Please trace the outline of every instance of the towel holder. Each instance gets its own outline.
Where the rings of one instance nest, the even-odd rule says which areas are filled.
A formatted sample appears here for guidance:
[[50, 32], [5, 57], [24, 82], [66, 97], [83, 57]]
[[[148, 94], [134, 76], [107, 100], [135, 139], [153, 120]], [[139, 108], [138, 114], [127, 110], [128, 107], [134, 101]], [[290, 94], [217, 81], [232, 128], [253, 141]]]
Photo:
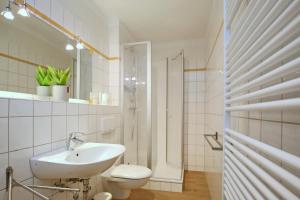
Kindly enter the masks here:
[[[218, 140], [218, 132], [214, 133], [216, 134], [205, 134], [204, 136], [206, 140], [212, 149], [213, 150], [217, 151], [221, 151], [223, 150], [223, 146]], [[217, 145], [215, 146], [213, 145], [209, 138], [213, 138], [213, 139]]]

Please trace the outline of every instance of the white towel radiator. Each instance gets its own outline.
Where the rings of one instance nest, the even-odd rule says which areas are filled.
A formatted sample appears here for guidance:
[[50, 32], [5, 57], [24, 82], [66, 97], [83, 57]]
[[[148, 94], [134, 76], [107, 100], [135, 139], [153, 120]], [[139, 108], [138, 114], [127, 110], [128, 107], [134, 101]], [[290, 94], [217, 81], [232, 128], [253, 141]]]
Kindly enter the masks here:
[[[262, 113], [281, 113], [281, 119], [277, 123], [286, 123], [282, 118], [284, 112], [294, 112], [300, 117], [300, 0], [225, 0], [224, 8], [225, 12], [225, 114], [224, 153], [223, 199], [234, 200], [257, 199], [284, 199], [291, 200], [300, 198], [300, 155], [286, 151], [282, 146], [271, 145], [265, 140], [254, 137], [250, 130], [246, 133], [240, 131], [234, 120], [239, 119], [251, 119], [250, 113], [256, 112], [260, 116], [259, 120], [263, 121]], [[300, 135], [300, 130], [296, 133]]]

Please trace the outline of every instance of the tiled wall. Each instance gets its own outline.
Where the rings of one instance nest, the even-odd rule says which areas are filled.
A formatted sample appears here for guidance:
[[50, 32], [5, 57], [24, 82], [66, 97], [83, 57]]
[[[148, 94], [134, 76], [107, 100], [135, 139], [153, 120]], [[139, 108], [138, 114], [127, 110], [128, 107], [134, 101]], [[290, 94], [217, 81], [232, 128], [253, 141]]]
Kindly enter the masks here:
[[[223, 144], [224, 120], [224, 76], [223, 72], [224, 62], [224, 56], [223, 17], [223, 1], [216, 0], [212, 0], [212, 10], [208, 25], [208, 30], [207, 34], [208, 40], [208, 44], [207, 57], [208, 55], [206, 78], [206, 86], [205, 109], [205, 134], [212, 134], [219, 133], [219, 141]], [[222, 184], [223, 162], [223, 151], [213, 151], [205, 139], [205, 152], [204, 150], [205, 158], [205, 167], [206, 179], [209, 187], [211, 199], [216, 200], [222, 199]]]
[[[224, 122], [224, 93], [223, 54], [223, 30], [219, 36], [213, 53], [207, 69], [206, 83], [205, 112], [205, 134], [214, 134], [218, 131], [219, 137], [219, 141], [223, 144]], [[205, 151], [204, 149], [205, 159], [204, 158], [206, 176], [209, 187], [211, 198], [216, 200], [221, 199], [222, 186], [223, 160], [223, 151], [214, 151], [205, 139]]]
[[[300, 144], [299, 146], [300, 136], [299, 132], [300, 128], [300, 112], [296, 110], [294, 111], [286, 111], [282, 112], [278, 111], [274, 112], [267, 111], [233, 112], [231, 114], [231, 123], [230, 127], [235, 130], [246, 135], [282, 150], [300, 157]], [[287, 165], [282, 162], [274, 160], [275, 162], [299, 176], [300, 176], [299, 171], [294, 170]], [[295, 94], [294, 97], [298, 96], [299, 98], [299, 94]], [[284, 98], [284, 94], [283, 97], [278, 97], [278, 99]], [[266, 156], [268, 159], [268, 155], [263, 155]]]
[[166, 181], [162, 181], [150, 180], [144, 187], [143, 185], [143, 189], [154, 190], [170, 192], [182, 192], [183, 190], [183, 183], [170, 182]]
[[95, 93], [109, 93], [109, 73], [110, 75], [109, 69], [110, 71], [109, 61], [108, 61], [105, 59], [96, 54], [93, 54], [92, 57], [92, 92]]
[[[111, 96], [111, 97], [110, 101], [111, 105], [119, 105], [120, 97], [120, 84], [121, 86], [120, 79], [120, 71], [121, 73], [120, 66], [120, 60], [111, 60], [109, 63], [109, 92]], [[121, 35], [120, 30], [120, 23], [121, 23], [118, 18], [114, 17], [112, 17], [109, 21], [108, 31], [109, 33], [109, 53], [111, 56], [120, 57], [120, 48], [121, 42], [120, 44], [121, 38], [120, 40]]]
[[185, 72], [184, 79], [184, 134], [184, 164], [186, 170], [199, 171], [204, 171], [204, 117], [205, 109], [204, 111], [205, 99], [205, 71], [195, 71], [193, 72]]
[[93, 2], [89, 2], [89, 4], [82, 3], [82, 1], [55, 0], [54, 0], [27, 0], [26, 3], [30, 4], [47, 16], [59, 24], [63, 26], [72, 32], [76, 35], [90, 43], [98, 49], [108, 55], [108, 46], [109, 48], [108, 39], [108, 22], [106, 16], [99, 11], [94, 8], [96, 6]]
[[[42, 184], [46, 185], [53, 184], [53, 182], [39, 180], [33, 177], [28, 160], [34, 155], [65, 147], [66, 139], [69, 133], [77, 131], [86, 133], [84, 137], [86, 141], [99, 142], [120, 143], [120, 114], [119, 107], [102, 106], [82, 104], [76, 104], [60, 102], [38, 101], [10, 99], [0, 99], [0, 200], [5, 200], [5, 168], [10, 165], [14, 168], [14, 178], [18, 181], [28, 184]], [[108, 116], [114, 116], [115, 127], [115, 131], [107, 134], [102, 134], [101, 119]], [[13, 199], [18, 200], [32, 200], [34, 196], [22, 189], [15, 187], [13, 191]], [[101, 179], [98, 175], [91, 179], [92, 189], [90, 193], [95, 195], [96, 191], [101, 191]], [[72, 199], [66, 192], [62, 193], [54, 194], [53, 199], [59, 200]], [[74, 186], [78, 187], [82, 184], [75, 184]], [[44, 191], [48, 195], [52, 195], [48, 192]]]

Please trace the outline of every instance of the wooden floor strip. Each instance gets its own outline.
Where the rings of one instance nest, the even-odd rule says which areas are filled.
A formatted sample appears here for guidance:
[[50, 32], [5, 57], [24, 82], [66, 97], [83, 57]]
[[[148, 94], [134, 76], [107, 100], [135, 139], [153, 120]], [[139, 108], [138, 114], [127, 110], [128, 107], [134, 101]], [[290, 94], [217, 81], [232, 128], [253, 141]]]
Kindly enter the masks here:
[[139, 189], [133, 190], [128, 200], [210, 200], [210, 198], [208, 186], [206, 180], [205, 173], [203, 172], [185, 171], [184, 184], [183, 193], [167, 192]]

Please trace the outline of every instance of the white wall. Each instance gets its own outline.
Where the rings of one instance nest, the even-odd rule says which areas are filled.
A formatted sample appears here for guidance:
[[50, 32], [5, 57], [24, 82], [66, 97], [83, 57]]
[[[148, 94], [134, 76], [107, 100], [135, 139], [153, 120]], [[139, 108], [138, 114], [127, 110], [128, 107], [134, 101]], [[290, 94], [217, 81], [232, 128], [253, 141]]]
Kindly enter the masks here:
[[[86, 133], [85, 137], [87, 141], [98, 142], [120, 143], [121, 139], [120, 128], [120, 111], [119, 107], [115, 107], [91, 105], [63, 103], [42, 101], [7, 99], [0, 98], [0, 138], [0, 200], [6, 200], [5, 191], [5, 168], [9, 165], [13, 166], [15, 170], [15, 178], [23, 183], [30, 184], [51, 184], [54, 182], [42, 181], [34, 178], [30, 169], [29, 162], [29, 158], [40, 153], [54, 150], [65, 146], [65, 141], [69, 133], [75, 131], [80, 131]], [[27, 2], [34, 6], [43, 13], [85, 40], [107, 55], [112, 56], [119, 56], [117, 55], [110, 55], [109, 42], [109, 20], [96, 9], [91, 2], [84, 2], [80, 0], [28, 0]], [[101, 119], [108, 116], [114, 116], [116, 130], [109, 134], [102, 135]], [[33, 195], [19, 188], [14, 188], [14, 199], [33, 200]], [[110, 77], [109, 64], [108, 60], [103, 60], [96, 58], [98, 65], [101, 65], [98, 69], [102, 70], [106, 77]], [[91, 195], [98, 191], [102, 191], [100, 176], [96, 176], [91, 179], [92, 190]], [[50, 194], [44, 191], [48, 195], [54, 195], [53, 199], [60, 200], [71, 199], [71, 196], [64, 193]], [[109, 92], [109, 78], [107, 78], [107, 83], [103, 83]], [[101, 77], [94, 76], [97, 82]], [[75, 184], [74, 187], [82, 187]], [[112, 72], [118, 73], [116, 70]]]
[[[0, 200], [6, 200], [5, 195], [5, 168], [10, 165], [14, 168], [14, 177], [16, 180], [26, 184], [33, 184], [52, 185], [53, 181], [38, 180], [37, 178], [34, 178], [29, 165], [29, 159], [34, 155], [55, 150], [61, 148], [65, 147], [65, 143], [69, 133], [78, 131], [86, 133], [84, 136], [85, 140], [91, 142], [97, 142], [120, 143], [120, 112], [119, 107], [114, 107], [94, 105], [77, 104], [58, 102], [8, 99], [0, 99], [0, 135], [1, 139], [0, 146]], [[101, 119], [106, 117], [114, 117], [115, 121], [115, 131], [108, 134], [102, 135], [103, 129]], [[33, 200], [32, 194], [20, 188], [14, 188], [13, 193], [13, 199], [18, 200]], [[98, 174], [91, 179], [91, 185], [92, 187], [91, 194], [102, 191], [101, 184], [101, 179]], [[65, 193], [52, 194], [44, 190], [43, 193], [50, 195], [54, 195], [52, 199], [61, 200], [71, 199], [69, 194]], [[81, 184], [75, 184], [71, 187], [81, 187]]]
[[90, 43], [102, 52], [104, 52], [107, 56], [109, 53], [109, 48], [108, 39], [109, 35], [108, 30], [108, 20], [105, 15], [98, 10], [92, 1], [86, 2], [84, 3], [80, 0], [29, 0], [26, 2], [32, 5], [47, 16], [77, 35], [85, 40]]
[[204, 117], [205, 109], [204, 111], [205, 101], [205, 81], [206, 71], [193, 71], [191, 72], [185, 72], [185, 80], [184, 84], [185, 88], [184, 93], [185, 96], [184, 101], [185, 106], [184, 111], [184, 153], [185, 169], [195, 171], [204, 171]]
[[[224, 60], [223, 55], [223, 45], [224, 41], [223, 32], [223, 1], [213, 0], [213, 10], [211, 13], [207, 35], [208, 40], [207, 53], [206, 89], [205, 106], [205, 134], [215, 134], [217, 131], [220, 135], [219, 141], [223, 142], [224, 120], [224, 101], [223, 64]], [[211, 196], [211, 198], [217, 200], [221, 199], [222, 185], [223, 155], [223, 151], [213, 151], [206, 140], [205, 142], [205, 168], [206, 176]]]

